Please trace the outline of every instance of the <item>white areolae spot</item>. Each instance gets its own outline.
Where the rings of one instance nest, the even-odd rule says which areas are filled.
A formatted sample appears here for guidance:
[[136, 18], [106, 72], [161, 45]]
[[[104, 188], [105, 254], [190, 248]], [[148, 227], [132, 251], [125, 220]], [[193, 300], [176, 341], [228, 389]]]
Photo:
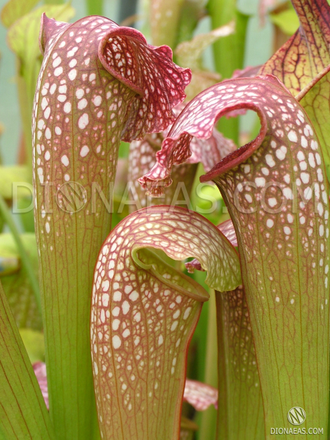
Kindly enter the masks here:
[[70, 113], [71, 111], [71, 104], [70, 102], [66, 102], [64, 105], [63, 109], [65, 113]]
[[44, 179], [43, 170], [41, 167], [38, 167], [37, 172], [39, 179], [40, 183], [42, 184], [44, 183]]
[[287, 217], [289, 223], [293, 223], [294, 219], [293, 215], [290, 213], [289, 214], [288, 212]]
[[73, 48], [67, 52], [67, 56], [68, 58], [74, 56], [76, 52], [78, 49], [78, 47], [77, 46]]
[[100, 106], [100, 105], [102, 102], [102, 97], [99, 95], [95, 96], [92, 100], [93, 104], [96, 106]]
[[57, 67], [54, 71], [54, 76], [59, 76], [63, 73], [63, 69], [60, 65], [60, 67]]
[[186, 320], [189, 316], [192, 309], [193, 308], [189, 307], [185, 310], [183, 317], [184, 320]]
[[116, 349], [120, 348], [121, 344], [121, 340], [119, 336], [117, 335], [115, 335], [114, 337], [113, 335], [112, 342], [114, 349]]
[[274, 224], [274, 221], [271, 219], [267, 219], [266, 224], [266, 225], [268, 228], [272, 228]]
[[61, 158], [61, 161], [63, 165], [67, 167], [69, 164], [69, 159], [67, 155], [63, 155]]
[[49, 108], [48, 106], [44, 112], [44, 116], [46, 119], [50, 119], [49, 118], [51, 112], [50, 107]]
[[86, 157], [88, 155], [89, 151], [90, 151], [88, 146], [86, 145], [85, 145], [81, 148], [80, 152], [80, 156], [82, 157]]
[[41, 118], [38, 122], [38, 128], [41, 130], [44, 128], [45, 124], [44, 120], [42, 119]]
[[307, 140], [304, 135], [303, 137], [302, 135], [301, 140], [301, 145], [303, 148], [307, 148], [308, 144]]
[[171, 331], [173, 331], [177, 328], [178, 322], [179, 321], [174, 321], [171, 326]]
[[308, 173], [301, 173], [301, 179], [304, 184], [305, 184], [309, 183], [309, 179], [310, 177]]
[[51, 139], [51, 131], [49, 127], [47, 127], [45, 131], [45, 135], [46, 139], [49, 139], [47, 140]]
[[85, 113], [79, 118], [78, 123], [78, 127], [81, 129], [85, 129], [89, 122], [89, 117], [87, 113]]
[[84, 89], [80, 88], [78, 88], [75, 93], [77, 98], [77, 99], [81, 99], [84, 95], [85, 91], [84, 93]]
[[250, 203], [252, 203], [252, 198], [250, 194], [245, 194], [245, 199]]
[[269, 167], [273, 167], [275, 166], [275, 162], [272, 156], [273, 155], [267, 154], [266, 154], [265, 158], [266, 162]]
[[288, 134], [288, 137], [291, 142], [297, 142], [298, 140], [297, 133], [295, 131], [291, 130]]
[[73, 69], [69, 71], [68, 76], [71, 81], [72, 81], [76, 78], [77, 74], [77, 70], [75, 69]]
[[122, 311], [125, 316], [129, 311], [130, 309], [130, 305], [128, 301], [124, 301], [122, 304]]
[[72, 68], [76, 66], [77, 64], [77, 60], [76, 59], [72, 59], [69, 63], [69, 67]]
[[318, 148], [318, 144], [316, 140], [312, 140], [311, 143], [311, 147], [313, 150], [317, 150]]
[[270, 207], [272, 207], [276, 206], [277, 202], [276, 198], [268, 198], [268, 203]]
[[293, 200], [293, 193], [291, 189], [287, 187], [283, 189], [283, 194], [285, 198], [289, 200]]
[[310, 152], [308, 158], [309, 163], [312, 168], [315, 168], [316, 165], [315, 160], [313, 153]]
[[259, 187], [264, 187], [266, 182], [265, 178], [261, 177], [257, 177], [256, 179], [255, 177], [255, 182], [258, 188]]
[[104, 307], [108, 307], [109, 303], [109, 295], [108, 293], [104, 293], [102, 296], [102, 304]]
[[129, 299], [134, 302], [135, 301], [139, 298], [139, 296], [138, 292], [134, 290], [129, 296]]
[[45, 225], [46, 232], [49, 233], [50, 231], [50, 226], [49, 222], [46, 222]]
[[278, 159], [280, 160], [284, 160], [287, 152], [287, 148], [284, 146], [282, 146], [278, 149], [277, 149], [275, 153]]
[[116, 318], [116, 319], [113, 320], [112, 325], [112, 329], [115, 331], [117, 331], [120, 325], [120, 320]]
[[82, 110], [83, 109], [87, 106], [88, 103], [86, 99], [84, 98], [80, 100], [77, 105], [78, 109]]

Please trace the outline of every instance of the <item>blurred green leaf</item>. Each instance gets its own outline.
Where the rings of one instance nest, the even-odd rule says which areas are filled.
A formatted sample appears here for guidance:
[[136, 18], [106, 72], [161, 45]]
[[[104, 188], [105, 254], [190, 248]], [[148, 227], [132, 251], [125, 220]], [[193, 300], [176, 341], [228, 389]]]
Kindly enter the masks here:
[[194, 433], [198, 430], [198, 426], [192, 421], [185, 417], [182, 417], [181, 420], [180, 435], [180, 439], [188, 440], [192, 440], [194, 436]]
[[40, 21], [42, 13], [45, 12], [47, 15], [60, 21], [67, 21], [74, 16], [75, 10], [68, 4], [62, 5], [45, 5], [36, 9], [17, 20], [10, 28], [8, 32], [8, 43], [10, 47], [19, 58], [21, 62], [21, 75], [24, 76], [28, 90], [28, 96], [31, 101], [31, 109], [37, 76], [39, 72], [41, 63], [41, 55], [39, 47], [39, 41]]
[[39, 43], [40, 20], [41, 20], [42, 13], [59, 21], [67, 21], [74, 16], [75, 11], [70, 4], [65, 4], [63, 5], [44, 5], [34, 10], [17, 20], [10, 28], [8, 32], [8, 43], [10, 47], [21, 60], [33, 71], [32, 66], [34, 66], [36, 59], [40, 56]]
[[[19, 328], [30, 328], [36, 330], [42, 330], [42, 320], [36, 302], [35, 297], [26, 269], [22, 266], [18, 272], [1, 277], [2, 284], [14, 317]], [[20, 255], [15, 241], [12, 235], [8, 234], [0, 234], [0, 258], [10, 259], [19, 261]], [[36, 242], [34, 234], [24, 234], [20, 236], [36, 277], [38, 273], [38, 260]]]
[[34, 233], [34, 221], [33, 202], [33, 198], [31, 193], [31, 197], [28, 198], [24, 197], [18, 197], [17, 200], [17, 207], [15, 203], [16, 211], [16, 213], [20, 214], [20, 219], [23, 226], [24, 232], [27, 232]]
[[21, 267], [20, 263], [20, 259], [18, 257], [8, 256], [4, 255], [4, 251], [0, 257], [0, 278], [6, 276], [10, 275], [19, 271]]
[[192, 71], [197, 70], [203, 70], [202, 60], [202, 56], [205, 49], [219, 39], [219, 38], [227, 36], [233, 33], [235, 25], [233, 21], [226, 25], [213, 30], [207, 33], [195, 36], [192, 40], [183, 42], [178, 45], [175, 51], [175, 54], [180, 65], [189, 67]]
[[27, 328], [23, 328], [19, 330], [24, 344], [32, 364], [38, 361], [44, 361], [45, 357], [44, 335], [40, 332]]
[[44, 5], [30, 12], [19, 19], [9, 28], [7, 37], [8, 45], [18, 57], [17, 70], [18, 68], [18, 76], [17, 81], [20, 109], [24, 132], [27, 157], [27, 164], [32, 163], [31, 116], [34, 96], [38, 75], [40, 70], [42, 57], [39, 47], [39, 41], [40, 21], [42, 13], [45, 12], [48, 16], [60, 21], [68, 21], [75, 13], [74, 9], [68, 3], [63, 5]]
[[104, 15], [103, 8], [103, 0], [86, 0], [87, 15]]
[[19, 165], [14, 166], [0, 166], [0, 193], [4, 199], [8, 200], [12, 200], [13, 196], [13, 188], [17, 190], [15, 196], [20, 197], [31, 197], [32, 191], [32, 187], [30, 177], [29, 170], [27, 166]]
[[185, 90], [188, 100], [193, 99], [197, 94], [220, 81], [221, 79], [219, 74], [204, 69], [203, 62], [203, 53], [206, 48], [222, 37], [228, 36], [234, 32], [235, 23], [233, 21], [226, 25], [213, 30], [208, 33], [196, 35], [192, 40], [183, 42], [178, 45], [175, 51], [176, 59], [179, 65], [189, 67], [192, 71], [192, 80]]
[[294, 34], [298, 28], [299, 26], [299, 20], [297, 15], [294, 9], [292, 8], [275, 14], [275, 13], [269, 15], [270, 19], [272, 23], [279, 27], [284, 33], [290, 36]]
[[6, 440], [28, 439], [39, 440], [50, 440], [55, 439], [48, 412], [45, 405], [36, 377], [20, 336], [5, 295], [0, 283], [0, 418], [1, 422], [0, 427], [0, 438]]
[[180, 20], [180, 16], [184, 0], [151, 0], [150, 5], [150, 19], [151, 27], [152, 43], [157, 46], [165, 44], [173, 48], [175, 47]]
[[34, 6], [36, 6], [39, 0], [9, 0], [4, 6], [1, 12], [0, 18], [3, 25], [8, 28], [17, 20], [25, 15], [32, 10]]
[[205, 5], [207, 0], [185, 0], [182, 6], [180, 17], [180, 22], [177, 33], [177, 45], [180, 43], [191, 39], [194, 31], [198, 25], [199, 21], [207, 15]]

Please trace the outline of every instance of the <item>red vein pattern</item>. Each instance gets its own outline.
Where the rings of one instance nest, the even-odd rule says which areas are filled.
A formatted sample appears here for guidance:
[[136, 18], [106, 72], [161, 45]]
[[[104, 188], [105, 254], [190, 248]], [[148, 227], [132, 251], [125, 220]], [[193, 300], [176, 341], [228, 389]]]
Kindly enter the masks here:
[[161, 133], [157, 135], [147, 135], [144, 140], [138, 141], [134, 141], [130, 144], [128, 181], [130, 186], [131, 192], [135, 203], [131, 200], [131, 212], [137, 209], [152, 205], [179, 205], [178, 199], [188, 208], [189, 206], [189, 197], [193, 184], [195, 174], [197, 170], [197, 163], [193, 164], [187, 163], [178, 166], [174, 166], [172, 177], [173, 185], [165, 190], [162, 196], [148, 200], [146, 192], [141, 188], [138, 179], [149, 171], [155, 165], [157, 148], [159, 150], [163, 137]]
[[160, 175], [168, 180], [171, 166], [189, 157], [189, 141], [192, 136], [208, 137], [216, 121], [227, 112], [240, 107], [252, 109], [258, 113], [261, 123], [260, 133], [254, 141], [242, 147], [224, 159], [201, 180], [212, 180], [219, 186], [227, 205], [237, 234], [243, 281], [249, 307], [266, 413], [266, 430], [273, 426], [282, 426], [286, 409], [298, 404], [304, 408], [313, 426], [326, 426], [327, 420], [328, 369], [329, 233], [329, 213], [328, 190], [323, 160], [316, 135], [304, 110], [278, 80], [270, 76], [247, 79], [243, 78], [225, 81], [203, 92], [186, 107], [177, 120], [158, 154], [158, 162], [152, 171], [144, 178], [143, 183], [148, 186], [149, 179], [154, 179], [153, 186]]
[[120, 27], [107, 18], [95, 16], [84, 18], [72, 24], [57, 22], [43, 15], [40, 41], [44, 57], [38, 81], [34, 105], [33, 138], [36, 232], [41, 266], [40, 275], [45, 314], [45, 325], [50, 411], [54, 424], [58, 427], [61, 440], [77, 438], [91, 440], [93, 395], [92, 372], [89, 351], [90, 292], [92, 287], [93, 269], [100, 247], [110, 230], [111, 218], [109, 204], [109, 188], [114, 181], [118, 149], [121, 137], [127, 140], [144, 135], [147, 130], [164, 130], [174, 117], [170, 109], [184, 99], [184, 88], [190, 80], [190, 72], [175, 65], [170, 58], [171, 52], [169, 48], [148, 46], [143, 36], [137, 30]]
[[198, 163], [202, 163], [206, 172], [211, 170], [221, 159], [236, 149], [235, 144], [229, 139], [224, 138], [224, 136], [215, 129], [209, 139], [205, 140], [203, 139], [193, 138], [190, 144], [191, 156], [187, 159], [185, 163], [178, 166], [174, 166], [171, 177], [172, 185], [164, 191], [164, 196], [153, 199], [149, 202], [137, 179], [149, 172], [156, 162], [156, 152], [160, 149], [162, 141], [169, 129], [163, 133], [146, 135], [144, 139], [140, 141], [134, 141], [130, 144], [129, 161], [129, 171], [128, 178], [136, 205], [131, 204], [132, 210], [141, 208], [152, 204], [157, 205], [162, 204], [174, 206], [182, 202], [188, 209], [191, 190], [193, 185]]
[[172, 108], [181, 103], [185, 97], [183, 90], [189, 83], [191, 79], [191, 73], [189, 69], [184, 69], [177, 66], [172, 62], [172, 50], [167, 46], [154, 47], [148, 45], [142, 34], [131, 28], [118, 27], [102, 40], [98, 50], [101, 63], [109, 73], [140, 94], [142, 98], [133, 101], [131, 113], [122, 135], [122, 139], [128, 142], [134, 139], [143, 137], [144, 133], [159, 132], [165, 129], [174, 119]]
[[185, 377], [185, 367], [187, 347], [197, 322], [202, 303], [208, 299], [208, 293], [193, 280], [164, 263], [150, 248], [162, 249], [171, 259], [180, 260], [195, 255], [200, 259], [202, 266], [208, 270], [207, 283], [222, 290], [227, 286], [235, 287], [240, 283], [239, 262], [236, 251], [214, 226], [198, 214], [179, 208], [168, 209], [164, 206], [140, 210], [125, 218], [110, 234], [101, 249], [95, 270], [92, 303], [91, 328], [91, 342], [95, 390], [102, 438], [116, 440], [155, 438], [173, 440], [179, 436], [181, 404]]
[[321, 147], [326, 167], [328, 182], [330, 181], [330, 146], [329, 142], [330, 136], [330, 127], [329, 123], [330, 117], [329, 99], [330, 87], [330, 65], [320, 74], [303, 90], [296, 96], [296, 98], [304, 108], [310, 119], [313, 124], [316, 133], [320, 142]]
[[261, 74], [273, 74], [281, 80], [294, 96], [298, 93], [319, 73], [330, 64], [330, 7], [327, 0], [291, 0], [294, 6], [300, 21], [300, 26], [294, 35], [263, 65], [259, 72]]

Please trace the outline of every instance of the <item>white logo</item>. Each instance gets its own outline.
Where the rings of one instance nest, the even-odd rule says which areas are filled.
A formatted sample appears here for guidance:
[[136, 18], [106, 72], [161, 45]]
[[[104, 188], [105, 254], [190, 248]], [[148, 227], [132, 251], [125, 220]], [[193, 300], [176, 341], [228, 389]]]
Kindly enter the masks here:
[[297, 426], [301, 425], [305, 421], [306, 417], [306, 414], [303, 408], [299, 407], [293, 407], [288, 411], [287, 418], [290, 424]]

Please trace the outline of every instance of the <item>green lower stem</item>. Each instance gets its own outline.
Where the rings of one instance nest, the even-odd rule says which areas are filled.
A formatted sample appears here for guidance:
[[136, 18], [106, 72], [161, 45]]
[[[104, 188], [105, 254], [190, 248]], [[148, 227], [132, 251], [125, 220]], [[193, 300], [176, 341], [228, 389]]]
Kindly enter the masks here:
[[217, 320], [218, 330], [218, 371], [219, 383], [217, 440], [264, 440], [264, 418], [262, 398], [252, 335], [246, 300], [244, 291], [242, 287], [230, 292], [216, 292]]
[[[211, 291], [210, 299], [208, 303], [208, 307], [207, 342], [205, 364], [205, 378], [204, 382], [214, 387], [217, 387], [218, 381], [218, 374], [216, 366], [217, 362], [217, 336], [216, 313], [215, 296]], [[206, 439], [211, 440], [215, 440], [216, 428], [217, 412], [214, 406], [210, 406], [206, 411], [199, 413], [200, 427], [198, 434], [198, 438], [201, 440]]]

